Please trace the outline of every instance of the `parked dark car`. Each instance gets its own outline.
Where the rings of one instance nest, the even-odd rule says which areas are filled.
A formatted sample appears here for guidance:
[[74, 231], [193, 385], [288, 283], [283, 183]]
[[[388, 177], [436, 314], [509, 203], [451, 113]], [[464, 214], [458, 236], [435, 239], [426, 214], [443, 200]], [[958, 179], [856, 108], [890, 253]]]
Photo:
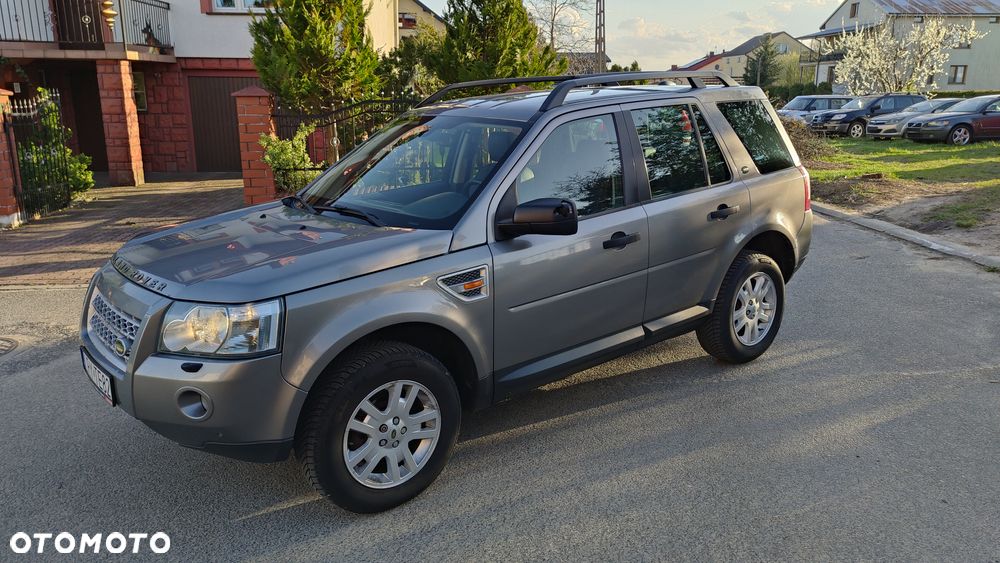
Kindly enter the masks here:
[[907, 124], [915, 119], [930, 114], [947, 112], [950, 107], [963, 100], [959, 98], [940, 98], [920, 102], [907, 107], [896, 113], [881, 116], [871, 119], [867, 127], [867, 135], [875, 139], [891, 139], [902, 136]]
[[952, 106], [947, 112], [934, 115], [923, 116], [910, 122], [906, 127], [905, 137], [920, 142], [946, 142], [953, 145], [966, 145], [979, 140], [1000, 139], [1000, 95], [989, 95], [967, 99]]
[[858, 97], [839, 109], [820, 113], [813, 116], [810, 127], [816, 133], [846, 135], [852, 138], [860, 138], [864, 137], [868, 121], [875, 116], [891, 114], [911, 105], [926, 100], [923, 96], [904, 94], [884, 94], [886, 95], [866, 96]]

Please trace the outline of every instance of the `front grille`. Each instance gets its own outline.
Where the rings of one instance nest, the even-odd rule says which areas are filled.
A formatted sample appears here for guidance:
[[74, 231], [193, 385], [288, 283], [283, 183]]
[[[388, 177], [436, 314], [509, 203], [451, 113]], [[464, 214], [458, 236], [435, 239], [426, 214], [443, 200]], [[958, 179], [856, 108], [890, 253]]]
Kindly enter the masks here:
[[[112, 305], [100, 292], [95, 289], [91, 304], [91, 314], [89, 320], [90, 333], [93, 341], [103, 346], [110, 357], [128, 358], [137, 335], [141, 321]], [[119, 339], [124, 346], [123, 354], [116, 350], [115, 344]]]

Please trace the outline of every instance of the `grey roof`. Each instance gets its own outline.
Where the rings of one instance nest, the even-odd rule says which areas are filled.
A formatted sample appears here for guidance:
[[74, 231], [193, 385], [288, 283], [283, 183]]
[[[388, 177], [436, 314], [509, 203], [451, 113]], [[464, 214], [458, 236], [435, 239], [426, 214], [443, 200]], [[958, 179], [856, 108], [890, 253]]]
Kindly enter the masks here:
[[872, 0], [876, 5], [887, 14], [896, 15], [987, 15], [1000, 14], [1000, 0]]
[[787, 32], [779, 31], [780, 32], [766, 33], [753, 37], [730, 51], [726, 51], [722, 54], [726, 56], [738, 55], [746, 55], [750, 53], [760, 46], [766, 36], [770, 35], [772, 37], [784, 34], [788, 35]]

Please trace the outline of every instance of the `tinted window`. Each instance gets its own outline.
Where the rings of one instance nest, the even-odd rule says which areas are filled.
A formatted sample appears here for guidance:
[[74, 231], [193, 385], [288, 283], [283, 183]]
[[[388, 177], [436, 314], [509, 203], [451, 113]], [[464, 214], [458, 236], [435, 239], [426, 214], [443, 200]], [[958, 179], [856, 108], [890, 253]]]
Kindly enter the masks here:
[[544, 198], [561, 198], [576, 202], [579, 216], [591, 215], [624, 205], [622, 167], [617, 132], [611, 114], [569, 122], [556, 128], [533, 155], [518, 176], [515, 186], [518, 203]]
[[896, 98], [883, 98], [875, 104], [879, 106], [879, 111], [893, 110], [896, 106]]
[[846, 99], [830, 99], [830, 109], [839, 109], [841, 108], [850, 101]]
[[708, 182], [689, 107], [682, 105], [637, 110], [631, 112], [636, 127], [644, 157], [652, 195], [654, 198], [706, 186]]
[[729, 122], [754, 161], [760, 173], [765, 174], [795, 166], [792, 158], [771, 116], [763, 102], [756, 100], [751, 101], [729, 102], [717, 104], [720, 110]]
[[714, 134], [710, 129], [699, 107], [695, 107], [694, 110], [707, 161], [711, 184], [717, 184], [727, 182], [732, 179], [729, 167], [723, 155], [722, 151]]
[[810, 109], [814, 111], [820, 111], [829, 109], [829, 99], [816, 99]]

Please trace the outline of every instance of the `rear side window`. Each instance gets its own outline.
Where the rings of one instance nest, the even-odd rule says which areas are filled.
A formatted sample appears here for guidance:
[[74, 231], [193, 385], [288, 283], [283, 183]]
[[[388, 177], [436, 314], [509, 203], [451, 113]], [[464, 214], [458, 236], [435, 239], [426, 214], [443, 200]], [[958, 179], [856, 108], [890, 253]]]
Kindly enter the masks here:
[[763, 102], [758, 100], [727, 102], [718, 103], [719, 109], [731, 125], [752, 158], [761, 174], [765, 174], [793, 167], [794, 163], [789, 150], [779, 132], [775, 123]]
[[721, 149], [713, 133], [709, 127], [700, 109], [695, 105], [694, 110], [698, 127], [705, 153], [711, 184], [718, 184], [727, 182], [731, 180], [731, 174], [730, 169], [724, 157]]
[[839, 109], [851, 100], [845, 99], [831, 99], [830, 102], [830, 109], [834, 110]]

